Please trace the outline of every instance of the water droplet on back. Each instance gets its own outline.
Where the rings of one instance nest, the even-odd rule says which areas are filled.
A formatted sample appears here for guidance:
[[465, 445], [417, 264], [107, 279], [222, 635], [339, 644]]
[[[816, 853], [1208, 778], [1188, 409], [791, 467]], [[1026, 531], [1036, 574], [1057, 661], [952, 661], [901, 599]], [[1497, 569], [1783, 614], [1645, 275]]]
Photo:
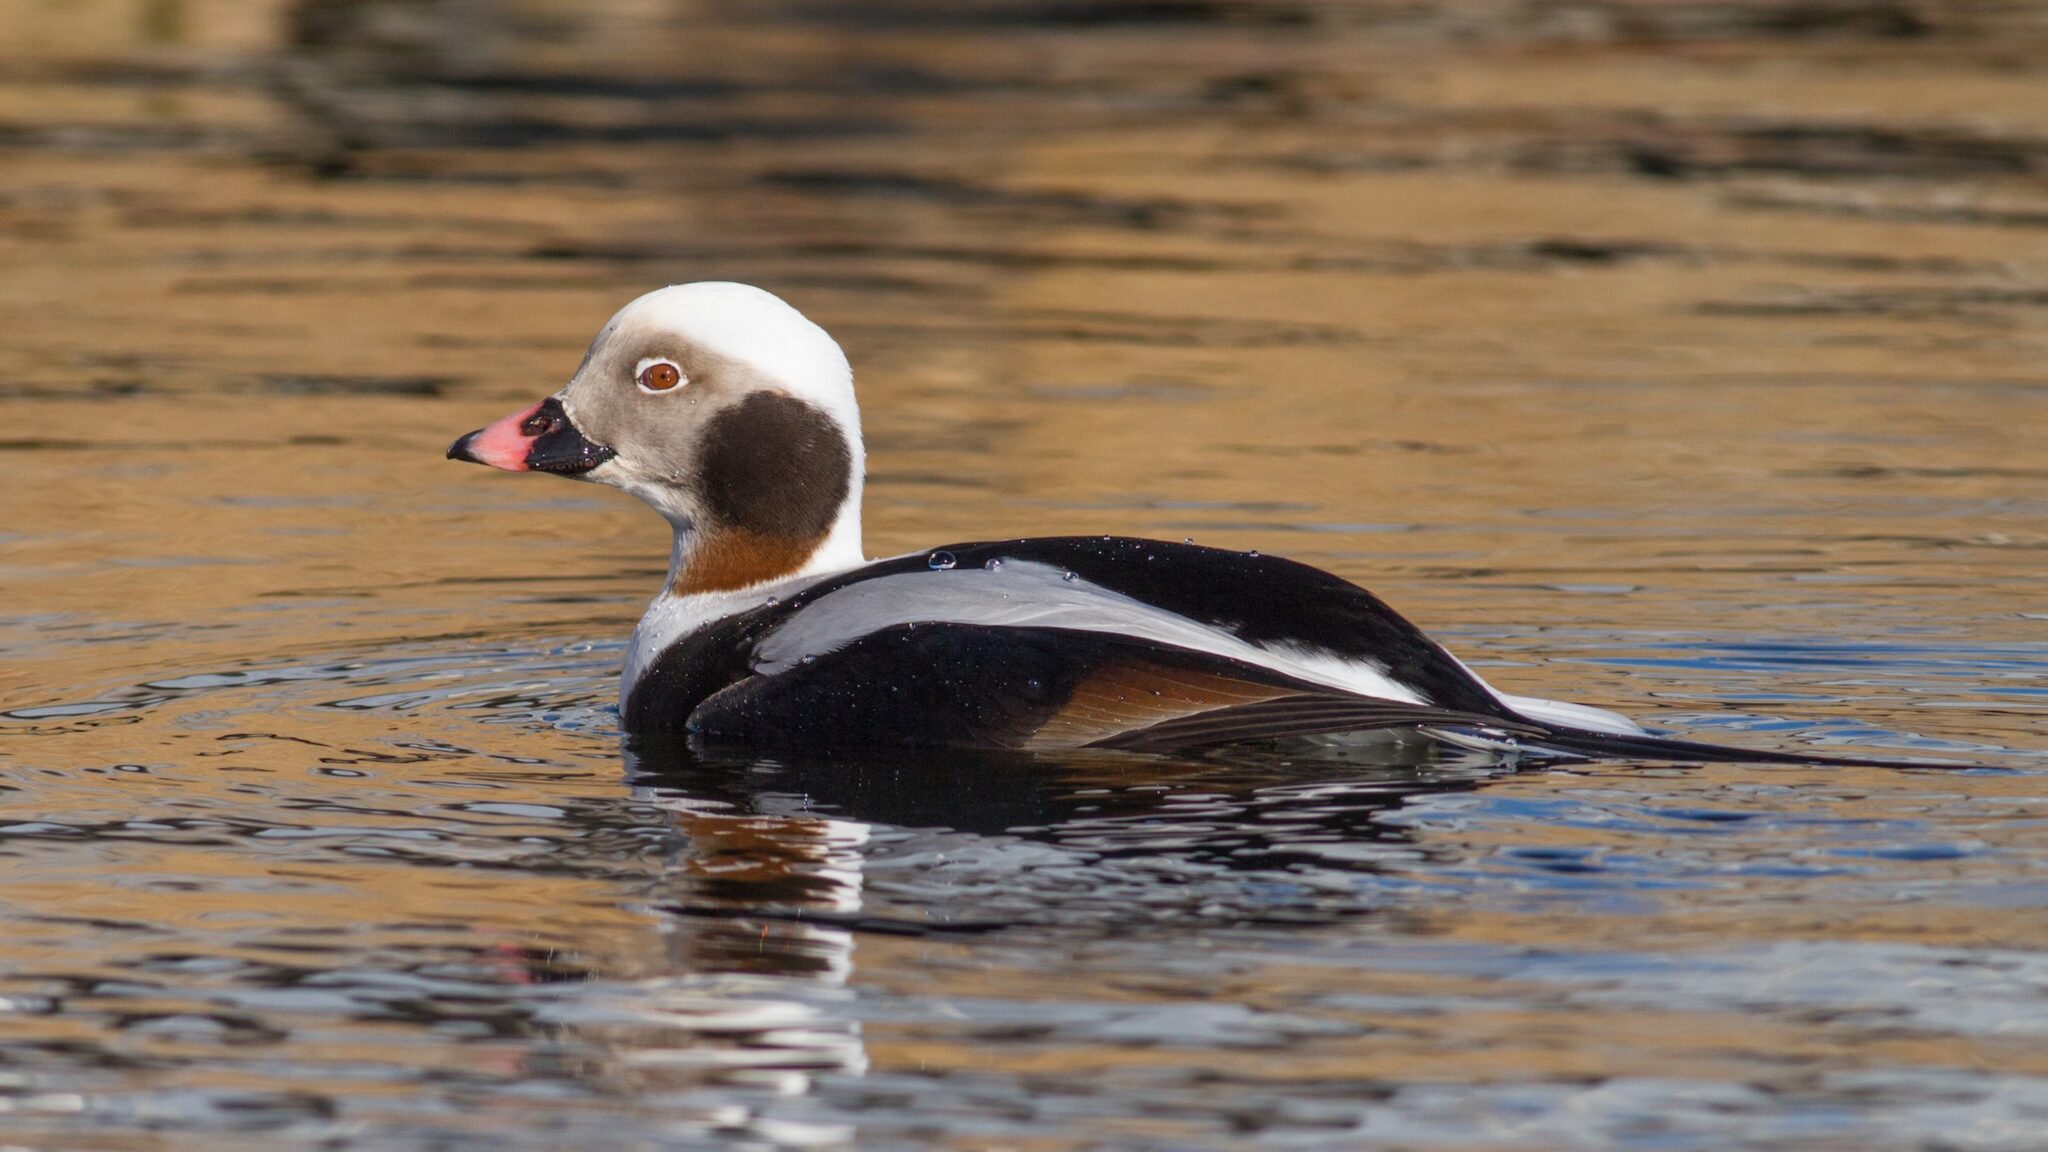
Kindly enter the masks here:
[[992, 571], [1000, 570], [1003, 564], [1002, 558], [991, 558], [985, 562], [983, 566], [985, 570]]
[[1248, 554], [1249, 557], [1255, 559], [1260, 557], [1260, 553], [1256, 550], [1251, 550]]
[[1061, 579], [1067, 582], [1076, 582], [1079, 578], [1076, 572], [1070, 571], [1064, 571]]
[[954, 568], [957, 563], [956, 557], [951, 553], [943, 550], [938, 550], [930, 553], [928, 557], [928, 567], [933, 570], [948, 570]]

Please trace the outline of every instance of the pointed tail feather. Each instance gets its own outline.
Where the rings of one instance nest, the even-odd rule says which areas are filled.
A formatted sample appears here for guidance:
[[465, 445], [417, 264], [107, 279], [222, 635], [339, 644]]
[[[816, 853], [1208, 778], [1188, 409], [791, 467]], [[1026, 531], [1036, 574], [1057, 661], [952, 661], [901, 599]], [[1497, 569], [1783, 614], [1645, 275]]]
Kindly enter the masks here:
[[1721, 763], [1766, 763], [1895, 769], [1965, 768], [1973, 765], [1918, 762], [1860, 757], [1840, 757], [1731, 747], [1680, 739], [1605, 733], [1559, 726], [1548, 726], [1545, 735], [1525, 738], [1525, 746], [1594, 760], [1635, 759]]

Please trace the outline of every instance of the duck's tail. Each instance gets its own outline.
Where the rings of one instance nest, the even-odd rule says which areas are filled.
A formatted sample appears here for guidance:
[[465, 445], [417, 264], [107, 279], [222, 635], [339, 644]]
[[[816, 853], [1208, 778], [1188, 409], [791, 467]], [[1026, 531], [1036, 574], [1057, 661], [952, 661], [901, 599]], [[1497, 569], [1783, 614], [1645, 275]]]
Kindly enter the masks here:
[[1618, 734], [1546, 724], [1544, 735], [1522, 737], [1521, 744], [1527, 750], [1537, 752], [1552, 751], [1573, 757], [1597, 760], [1626, 759], [1720, 763], [1766, 763], [1845, 767], [1868, 767], [1890, 769], [1931, 769], [1971, 767], [1967, 764], [1918, 762], [1866, 757], [1842, 757], [1731, 747], [1701, 742], [1644, 735]]

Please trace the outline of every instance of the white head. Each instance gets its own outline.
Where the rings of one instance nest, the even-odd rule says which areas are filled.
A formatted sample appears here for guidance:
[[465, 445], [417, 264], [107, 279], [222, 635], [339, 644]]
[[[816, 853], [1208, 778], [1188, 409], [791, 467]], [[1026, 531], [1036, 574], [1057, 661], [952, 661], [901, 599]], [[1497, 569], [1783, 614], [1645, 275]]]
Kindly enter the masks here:
[[835, 340], [796, 310], [767, 291], [738, 283], [706, 282], [662, 288], [628, 303], [599, 332], [569, 383], [547, 400], [460, 438], [448, 455], [512, 471], [548, 471], [618, 487], [645, 500], [670, 521], [677, 533], [672, 592], [685, 594], [742, 588], [795, 574], [859, 563], [864, 454], [850, 366]]

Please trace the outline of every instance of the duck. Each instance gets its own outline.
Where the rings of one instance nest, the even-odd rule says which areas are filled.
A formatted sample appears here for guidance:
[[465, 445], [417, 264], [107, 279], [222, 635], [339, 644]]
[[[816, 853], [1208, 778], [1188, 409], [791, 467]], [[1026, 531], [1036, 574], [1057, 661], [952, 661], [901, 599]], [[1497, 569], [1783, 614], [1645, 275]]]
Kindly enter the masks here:
[[1182, 754], [1223, 747], [1393, 738], [1509, 756], [1894, 765], [1890, 762], [1722, 746], [1659, 736], [1612, 710], [1501, 692], [1368, 590], [1319, 568], [1263, 553], [1105, 534], [952, 543], [873, 561], [862, 550], [863, 439], [851, 365], [838, 342], [793, 306], [758, 286], [704, 281], [661, 288], [629, 301], [598, 332], [568, 382], [550, 396], [454, 440], [447, 457], [510, 472], [546, 473], [616, 488], [652, 506], [673, 530], [666, 580], [628, 640], [619, 685], [619, 717], [627, 736], [674, 737], [710, 747], [782, 752], [940, 748], [1045, 752], [1087, 748]]

